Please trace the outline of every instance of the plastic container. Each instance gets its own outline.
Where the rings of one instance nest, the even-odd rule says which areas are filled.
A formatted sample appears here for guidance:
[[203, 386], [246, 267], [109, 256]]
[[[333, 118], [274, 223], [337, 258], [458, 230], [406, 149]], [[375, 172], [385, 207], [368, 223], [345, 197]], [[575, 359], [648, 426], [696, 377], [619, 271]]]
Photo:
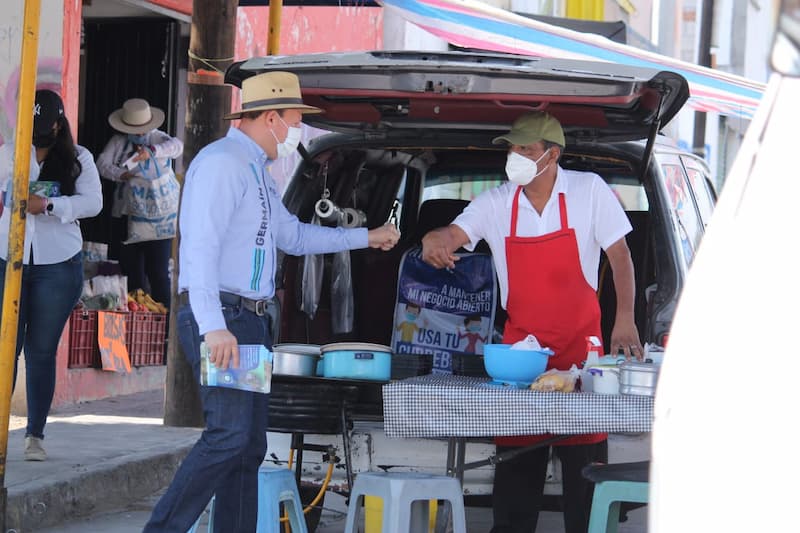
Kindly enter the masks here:
[[69, 327], [68, 368], [87, 368], [100, 366], [100, 357], [97, 339], [98, 329], [97, 310], [75, 309], [71, 313]]
[[131, 366], [152, 366], [164, 364], [164, 346], [166, 335], [166, 315], [149, 312], [129, 312], [126, 324], [126, 345], [128, 349]]
[[619, 366], [608, 364], [603, 365], [594, 365], [586, 368], [585, 370], [591, 377], [591, 391], [585, 390], [588, 392], [593, 392], [599, 394], [619, 394]]
[[391, 377], [391, 364], [392, 356], [391, 347], [368, 343], [343, 343], [327, 344], [321, 347], [323, 376], [329, 378], [361, 379], [366, 380], [389, 381]]
[[547, 350], [512, 350], [510, 345], [504, 344], [486, 344], [484, 348], [484, 361], [486, 372], [495, 381], [513, 385], [530, 384], [541, 374], [545, 371], [549, 358], [554, 352]]

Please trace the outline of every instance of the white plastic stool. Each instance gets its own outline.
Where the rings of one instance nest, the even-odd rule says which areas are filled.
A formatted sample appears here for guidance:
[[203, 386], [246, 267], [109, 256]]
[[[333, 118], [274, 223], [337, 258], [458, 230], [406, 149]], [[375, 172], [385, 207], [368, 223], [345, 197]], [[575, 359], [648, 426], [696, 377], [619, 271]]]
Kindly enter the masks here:
[[351, 493], [344, 533], [357, 533], [363, 496], [375, 496], [383, 499], [382, 533], [428, 532], [428, 518], [429, 500], [444, 500], [450, 503], [452, 516], [454, 533], [466, 533], [466, 524], [462, 488], [457, 478], [439, 475], [405, 472], [392, 473], [366, 472], [357, 476]]
[[[303, 509], [293, 471], [283, 468], [272, 468], [262, 466], [258, 473], [258, 509], [256, 533], [281, 533], [280, 518], [280, 503], [283, 502], [287, 513], [292, 533], [307, 533], [306, 522], [303, 513]], [[215, 499], [211, 497], [207, 533], [213, 533]], [[201, 516], [187, 533], [197, 533], [202, 515]]]

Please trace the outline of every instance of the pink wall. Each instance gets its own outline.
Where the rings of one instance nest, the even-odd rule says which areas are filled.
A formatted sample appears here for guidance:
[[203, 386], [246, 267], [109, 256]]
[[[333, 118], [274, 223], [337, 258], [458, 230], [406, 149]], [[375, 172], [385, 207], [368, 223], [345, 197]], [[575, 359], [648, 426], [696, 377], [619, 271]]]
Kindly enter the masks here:
[[79, 87], [81, 17], [82, 0], [64, 0], [64, 11], [63, 44], [61, 92], [65, 107], [66, 114], [72, 128], [73, 137], [77, 138]]
[[[298, 6], [284, 7], [282, 13], [280, 47], [279, 51], [280, 55], [321, 52], [373, 50], [382, 48], [382, 7], [358, 7], [344, 5], [340, 7], [316, 6], [312, 7]], [[269, 7], [241, 7], [239, 11], [237, 32], [236, 57], [243, 58], [266, 54], [266, 48], [269, 11]]]

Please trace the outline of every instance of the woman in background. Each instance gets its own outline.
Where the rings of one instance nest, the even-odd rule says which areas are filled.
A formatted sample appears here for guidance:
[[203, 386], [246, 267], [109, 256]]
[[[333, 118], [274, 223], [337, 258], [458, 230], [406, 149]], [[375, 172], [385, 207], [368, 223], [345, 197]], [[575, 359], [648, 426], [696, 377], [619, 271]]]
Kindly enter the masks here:
[[[97, 215], [102, 207], [102, 193], [98, 174], [91, 152], [75, 144], [60, 96], [51, 90], [37, 90], [35, 97], [30, 175], [31, 192], [28, 197], [22, 280], [16, 350], [15, 375], [20, 351], [24, 347], [26, 376], [27, 422], [25, 441], [25, 461], [44, 461], [47, 456], [43, 447], [44, 429], [55, 389], [56, 351], [62, 332], [70, 314], [81, 294], [83, 283], [82, 254], [83, 240], [77, 220]], [[0, 149], [0, 190], [4, 190], [6, 198], [11, 195], [14, 163], [14, 146], [5, 143]], [[11, 209], [4, 209], [0, 215], [0, 297], [4, 290], [5, 270], [8, 257], [8, 238]], [[5, 206], [11, 205], [9, 199], [5, 198]]]
[[151, 179], [167, 169], [173, 159], [180, 157], [183, 151], [183, 142], [156, 128], [163, 124], [165, 117], [163, 110], [150, 106], [145, 99], [134, 98], [125, 101], [122, 107], [109, 114], [108, 122], [118, 133], [113, 135], [97, 159], [97, 167], [102, 177], [116, 183], [112, 208], [112, 232], [109, 256], [119, 260], [123, 274], [127, 276], [129, 292], [140, 288], [150, 293], [155, 300], [169, 307], [171, 295], [169, 272], [172, 238], [150, 240], [125, 244], [128, 239], [128, 211], [125, 199], [124, 189], [129, 179], [137, 175]]

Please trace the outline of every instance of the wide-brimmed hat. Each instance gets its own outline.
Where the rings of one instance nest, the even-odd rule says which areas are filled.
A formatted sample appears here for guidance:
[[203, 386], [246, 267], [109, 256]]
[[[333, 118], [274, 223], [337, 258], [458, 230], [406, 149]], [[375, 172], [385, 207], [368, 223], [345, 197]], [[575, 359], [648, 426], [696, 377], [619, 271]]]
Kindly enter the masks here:
[[112, 128], [123, 133], [138, 134], [143, 134], [159, 127], [164, 121], [165, 117], [164, 112], [160, 109], [155, 107], [151, 107], [146, 100], [138, 98], [135, 98], [126, 100], [121, 108], [114, 111], [108, 116], [108, 121]]
[[513, 124], [511, 130], [507, 133], [497, 137], [492, 140], [492, 144], [499, 144], [505, 142], [514, 145], [524, 146], [532, 144], [539, 141], [548, 141], [557, 144], [563, 148], [565, 145], [565, 138], [562, 127], [558, 120], [546, 112], [537, 111], [525, 114], [518, 118]]
[[303, 104], [298, 77], [294, 73], [277, 71], [260, 74], [246, 79], [242, 82], [241, 97], [241, 110], [226, 115], [223, 119], [239, 119], [244, 112], [287, 109], [296, 109], [304, 114], [321, 113], [322, 109]]

